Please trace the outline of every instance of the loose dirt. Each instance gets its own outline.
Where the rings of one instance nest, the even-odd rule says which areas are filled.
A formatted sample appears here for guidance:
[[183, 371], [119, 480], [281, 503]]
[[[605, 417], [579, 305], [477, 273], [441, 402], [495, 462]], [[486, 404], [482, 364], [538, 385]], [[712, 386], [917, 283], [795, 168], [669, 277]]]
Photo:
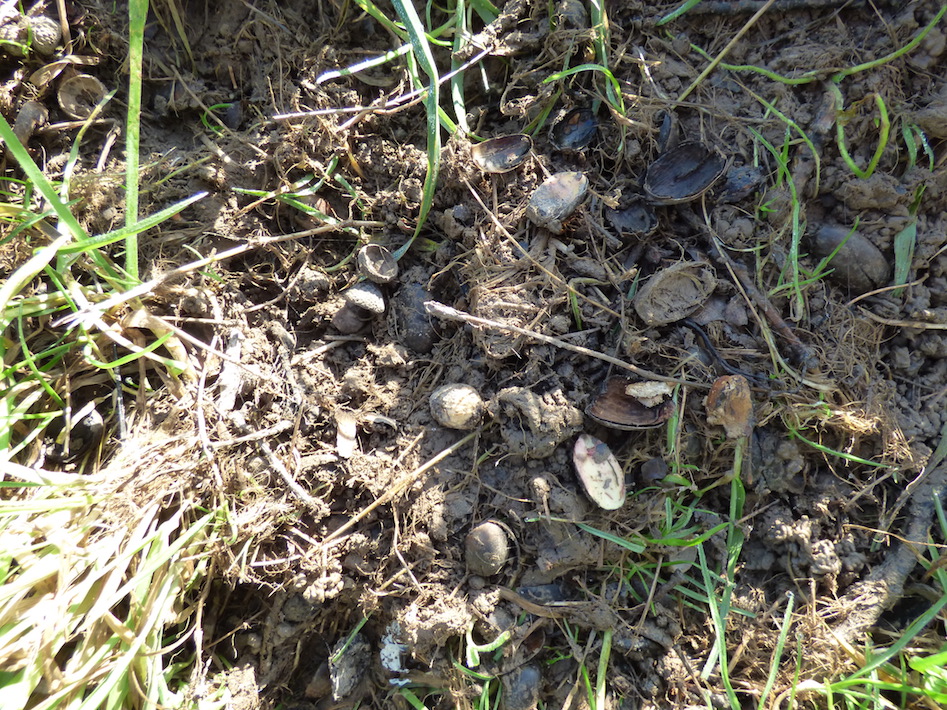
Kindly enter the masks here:
[[[169, 650], [169, 659], [199, 658], [190, 692], [208, 700], [226, 688], [234, 708], [408, 707], [402, 684], [433, 707], [472, 707], [487, 683], [460, 672], [468, 648], [510, 634], [500, 651], [481, 652], [480, 673], [500, 678], [506, 708], [588, 707], [581, 664], [594, 676], [604, 632], [614, 633], [608, 671], [609, 708], [680, 707], [727, 703], [719, 669], [702, 674], [716, 639], [695, 549], [664, 544], [675, 535], [692, 540], [730, 520], [735, 442], [706, 420], [705, 389], [730, 366], [751, 376], [755, 424], [743, 465], [742, 552], [735, 566], [726, 641], [731, 681], [742, 703], [755, 705], [767, 680], [788, 595], [794, 595], [793, 635], [777, 662], [776, 696], [798, 677], [824, 679], [853, 668], [832, 630], [857, 644], [879, 623], [902, 629], [932, 590], [919, 565], [891, 572], [903, 540], [926, 542], [932, 497], [943, 493], [944, 469], [933, 455], [947, 423], [947, 307], [944, 28], [939, 24], [910, 54], [843, 78], [841, 112], [828, 85], [834, 73], [903, 48], [938, 12], [935, 2], [776, 2], [728, 53], [725, 62], [792, 77], [816, 71], [818, 79], [792, 86], [752, 70], [717, 68], [682, 102], [675, 101], [708, 64], [695, 47], [716, 57], [762, 3], [706, 2], [703, 12], [657, 27], [655, 23], [678, 3], [609, 3], [609, 65], [624, 97], [624, 116], [608, 111], [602, 73], [589, 71], [546, 83], [562, 67], [597, 62], [586, 6], [567, 1], [549, 18], [546, 3], [509, 2], [497, 24], [474, 28], [493, 51], [463, 80], [471, 128], [481, 138], [533, 130], [534, 150], [519, 169], [495, 176], [477, 170], [461, 134], [446, 139], [431, 216], [384, 292], [389, 308], [356, 333], [342, 334], [331, 324], [357, 274], [354, 253], [369, 240], [396, 250], [410, 239], [418, 219], [427, 167], [424, 106], [390, 107], [410, 87], [403, 60], [324, 82], [319, 77], [398, 47], [400, 42], [351, 2], [216, 2], [154, 2], [146, 39], [142, 215], [204, 190], [206, 197], [142, 240], [144, 278], [245, 242], [258, 246], [247, 253], [162, 283], [143, 305], [209, 347], [184, 343], [196, 376], [174, 379], [130, 366], [124, 375], [157, 388], [145, 401], [125, 402], [128, 434], [119, 440], [116, 411], [104, 411], [104, 466], [128, 483], [118, 493], [129, 507], [184, 495], [229, 508], [231, 536], [218, 546], [200, 600], [203, 645]], [[99, 61], [81, 68], [118, 93], [84, 140], [74, 191], [78, 216], [92, 233], [122, 224], [121, 157], [108, 132], [124, 111], [125, 14], [107, 3], [67, 4], [78, 53]], [[614, 369], [605, 362], [510, 331], [433, 318], [424, 309], [428, 299], [696, 384], [675, 389], [675, 416], [659, 430], [610, 431], [583, 413]], [[744, 190], [656, 208], [658, 227], [649, 237], [621, 235], [605, 216], [639, 190], [646, 168], [662, 152], [684, 141], [702, 141], [743, 169]], [[633, 297], [655, 274], [686, 260], [714, 273], [703, 308], [690, 316], [707, 338], [678, 320], [649, 327], [633, 307]], [[629, 500], [616, 512], [601, 511], [585, 496], [573, 470], [572, 445], [583, 430], [607, 442], [627, 477]], [[588, 176], [591, 194], [554, 235], [525, 218], [528, 198], [549, 174], [569, 169]], [[469, 383], [487, 402], [485, 418], [472, 435], [440, 426], [430, 416], [428, 396], [446, 383]], [[491, 518], [513, 533], [509, 561], [486, 579], [466, 571], [465, 535]], [[20, 60], [5, 56], [0, 108], [11, 124], [28, 99], [38, 99], [60, 121], [54, 91], [30, 92]], [[598, 134], [581, 152], [557, 150], [548, 139], [548, 126], [576, 106], [594, 110]], [[55, 179], [77, 132], [36, 129], [27, 145]], [[854, 164], [866, 168], [879, 141], [876, 95], [884, 100], [892, 126], [874, 175], [859, 179], [839, 154], [838, 121]], [[895, 242], [913, 224], [918, 235], [904, 290], [891, 290]], [[724, 529], [701, 543], [708, 566], [724, 574], [728, 540]], [[819, 279], [796, 288], [789, 283], [796, 249], [803, 281], [852, 233]], [[355, 420], [355, 444], [345, 453], [343, 420]], [[884, 584], [865, 615], [856, 599]], [[108, 384], [84, 392], [89, 400], [108, 394]], [[652, 542], [628, 550], [613, 538]], [[354, 226], [323, 229], [329, 218]], [[170, 8], [182, 12], [182, 35]], [[24, 258], [6, 250], [8, 266]]]

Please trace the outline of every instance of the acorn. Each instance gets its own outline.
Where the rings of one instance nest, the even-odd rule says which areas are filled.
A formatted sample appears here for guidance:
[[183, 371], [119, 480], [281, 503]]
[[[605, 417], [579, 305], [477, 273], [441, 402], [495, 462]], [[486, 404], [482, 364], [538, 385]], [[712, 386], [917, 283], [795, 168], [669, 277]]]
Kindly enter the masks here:
[[471, 574], [487, 577], [498, 574], [508, 559], [510, 550], [508, 535], [501, 525], [493, 521], [486, 521], [474, 527], [468, 534], [465, 541], [465, 557], [468, 569]]
[[440, 387], [433, 392], [430, 397], [430, 407], [433, 418], [440, 424], [448, 428], [463, 430], [472, 430], [478, 426], [483, 416], [485, 409], [485, 405], [480, 395], [474, 387], [466, 384], [448, 384]]

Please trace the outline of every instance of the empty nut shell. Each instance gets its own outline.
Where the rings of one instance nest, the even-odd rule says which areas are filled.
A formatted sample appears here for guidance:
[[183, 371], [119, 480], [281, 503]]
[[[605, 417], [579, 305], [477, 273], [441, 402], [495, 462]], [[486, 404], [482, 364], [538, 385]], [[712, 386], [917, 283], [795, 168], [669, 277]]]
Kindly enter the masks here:
[[704, 194], [726, 173], [729, 163], [719, 152], [698, 142], [685, 142], [659, 156], [647, 169], [643, 183], [645, 192], [651, 201], [657, 204], [672, 204], [696, 200]]
[[516, 134], [487, 140], [471, 147], [471, 156], [480, 169], [488, 173], [496, 174], [509, 172], [520, 166], [529, 154], [532, 148], [532, 139], [527, 134]]
[[[674, 410], [674, 405], [668, 395], [670, 389], [667, 383], [633, 383], [624, 377], [611, 377], [606, 382], [602, 390], [593, 400], [586, 410], [589, 417], [606, 427], [626, 431], [654, 428], [661, 425], [669, 419]], [[648, 397], [642, 394], [642, 385], [656, 385]]]
[[72, 118], [82, 120], [89, 117], [95, 108], [105, 97], [107, 93], [105, 86], [93, 76], [84, 74], [78, 74], [64, 80], [60, 85], [58, 91], [58, 98], [60, 106], [64, 112]]
[[397, 277], [399, 268], [398, 263], [394, 258], [389, 249], [379, 244], [367, 244], [360, 249], [357, 256], [359, 271], [365, 278], [375, 283], [382, 284], [391, 283]]
[[509, 539], [503, 527], [497, 523], [490, 520], [474, 527], [468, 534], [465, 541], [465, 557], [470, 573], [487, 577], [499, 573], [509, 557]]
[[652, 275], [635, 297], [633, 303], [635, 310], [645, 323], [652, 326], [668, 324], [686, 318], [702, 306], [707, 300], [716, 286], [716, 278], [710, 266], [703, 262], [679, 262]]
[[594, 113], [590, 110], [585, 108], [577, 108], [566, 113], [563, 118], [553, 125], [549, 133], [550, 142], [557, 148], [563, 151], [578, 152], [588, 147], [594, 139], [598, 130], [598, 123]]

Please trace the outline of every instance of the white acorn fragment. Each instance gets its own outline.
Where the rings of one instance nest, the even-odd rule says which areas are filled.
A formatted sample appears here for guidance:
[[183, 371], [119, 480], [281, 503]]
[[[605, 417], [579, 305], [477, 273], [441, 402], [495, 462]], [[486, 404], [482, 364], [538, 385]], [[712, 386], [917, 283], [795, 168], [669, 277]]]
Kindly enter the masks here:
[[564, 228], [562, 223], [569, 218], [585, 198], [589, 188], [589, 179], [581, 172], [560, 172], [549, 177], [535, 190], [527, 205], [526, 212], [527, 218], [539, 227], [544, 228], [555, 234], [561, 234]]
[[335, 413], [337, 428], [337, 438], [336, 447], [338, 456], [344, 459], [351, 458], [355, 451], [357, 439], [357, 429], [358, 417], [354, 412], [344, 409], [338, 409]]
[[440, 387], [433, 392], [430, 397], [430, 407], [433, 418], [444, 427], [462, 430], [472, 430], [478, 426], [485, 410], [485, 405], [480, 395], [474, 387], [464, 384], [448, 384]]
[[626, 496], [624, 477], [617, 460], [605, 443], [587, 434], [581, 434], [576, 441], [573, 454], [573, 461], [579, 478], [589, 498], [595, 503], [605, 510], [616, 510], [624, 504]]
[[635, 398], [643, 405], [650, 408], [655, 407], [662, 403], [665, 399], [671, 395], [673, 389], [669, 383], [657, 381], [644, 381], [628, 384], [625, 389], [625, 394]]

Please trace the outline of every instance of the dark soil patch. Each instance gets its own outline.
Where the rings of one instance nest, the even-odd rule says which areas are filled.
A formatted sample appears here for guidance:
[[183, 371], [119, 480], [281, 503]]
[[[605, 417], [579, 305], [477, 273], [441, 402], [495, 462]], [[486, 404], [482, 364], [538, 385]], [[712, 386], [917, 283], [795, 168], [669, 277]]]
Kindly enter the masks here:
[[[174, 31], [167, 4], [157, 3], [146, 41], [146, 110], [143, 116], [143, 214], [203, 190], [208, 196], [142, 243], [145, 278], [247, 241], [259, 248], [161, 285], [145, 306], [229, 357], [187, 345], [200, 375], [132, 406], [133, 433], [117, 441], [114, 412], [105, 416], [116, 468], [136, 469], [145, 439], [188, 473], [160, 492], [151, 479], [123, 489], [130, 496], [187, 495], [230, 507], [234, 537], [217, 550], [203, 617], [204, 665], [194, 672], [195, 697], [228, 687], [234, 707], [407, 707], [398, 689], [406, 681], [432, 707], [470, 707], [483, 687], [457, 670], [471, 639], [482, 644], [510, 632], [501, 654], [484, 653], [482, 671], [503, 678], [507, 707], [585, 707], [580, 661], [594, 673], [604, 632], [614, 632], [608, 684], [614, 707], [680, 707], [726, 701], [719, 671], [700, 676], [715, 641], [695, 550], [654, 543], [638, 554], [584, 531], [576, 522], [625, 538], [695, 537], [730, 519], [734, 442], [706, 421], [705, 390], [728, 366], [749, 375], [756, 421], [744, 471], [743, 550], [736, 565], [727, 639], [732, 683], [743, 703], [755, 704], [767, 678], [788, 593], [796, 596], [795, 641], [782, 653], [776, 695], [799, 677], [825, 679], [851, 668], [831, 630], [858, 644], [878, 621], [900, 629], [928, 604], [922, 567], [894, 563], [908, 541], [926, 542], [933, 496], [941, 495], [943, 470], [932, 456], [947, 425], [947, 313], [944, 30], [938, 25], [911, 54], [843, 79], [845, 114], [838, 114], [825, 82], [835, 71], [884, 56], [907, 43], [936, 15], [936, 2], [775, 2], [724, 60], [791, 77], [821, 71], [818, 81], [788, 86], [755, 71], [716, 69], [681, 104], [675, 100], [708, 64], [691, 45], [717, 56], [759, 3], [715, 3], [663, 27], [654, 24], [677, 3], [622, 2], [609, 7], [610, 67], [621, 87], [627, 115], [614, 117], [601, 102], [602, 74], [586, 72], [545, 84], [562, 66], [596, 61], [584, 6], [565, 3], [552, 22], [545, 5], [510, 2], [495, 54], [467, 73], [465, 88], [472, 129], [482, 138], [521, 132], [548, 113], [531, 155], [515, 172], [489, 176], [474, 168], [466, 138], [447, 140], [431, 218], [384, 292], [389, 309], [352, 335], [332, 326], [346, 287], [357, 281], [354, 252], [368, 240], [398, 248], [410, 238], [418, 217], [426, 168], [424, 107], [384, 108], [409, 86], [403, 62], [320, 83], [321, 75], [393, 49], [398, 42], [352, 3], [227, 1], [180, 3], [187, 43]], [[676, 388], [672, 429], [606, 430], [583, 412], [615, 367], [514, 332], [428, 318], [426, 299], [596, 351], [696, 385]], [[605, 216], [638, 191], [647, 167], [663, 150], [683, 141], [701, 141], [759, 179], [744, 190], [656, 208], [658, 227], [647, 238], [624, 237]], [[702, 262], [716, 274], [712, 293], [690, 321], [647, 326], [631, 297], [657, 274], [681, 261]], [[108, 117], [122, 118], [123, 13], [93, 3], [73, 10], [78, 52], [102, 59], [88, 71], [119, 92]], [[617, 511], [603, 512], [585, 497], [572, 467], [572, 443], [583, 430], [607, 442], [627, 477], [628, 501]], [[108, 231], [123, 219], [116, 153], [95, 170], [107, 130], [90, 132], [77, 209], [89, 231]], [[568, 170], [587, 175], [591, 194], [556, 235], [526, 220], [526, 201], [548, 174]], [[487, 402], [483, 427], [446, 457], [438, 456], [466, 435], [432, 421], [427, 398], [443, 383], [469, 383]], [[510, 562], [489, 579], [467, 574], [464, 536], [489, 518], [514, 535]], [[575, 106], [595, 109], [598, 134], [581, 152], [560, 151], [549, 142], [547, 126]], [[866, 167], [879, 138], [872, 94], [884, 98], [893, 126], [874, 176], [858, 179], [840, 156], [833, 123], [841, 120], [854, 163]], [[828, 277], [794, 290], [789, 281], [794, 220], [802, 225], [800, 268], [808, 274], [858, 225]], [[918, 234], [906, 290], [890, 290], [895, 239], [913, 222]], [[76, 133], [36, 131], [29, 144], [51, 172]], [[351, 227], [308, 232], [326, 223], [273, 196], [302, 183], [319, 187], [298, 199]], [[30, 96], [19, 74], [5, 84], [0, 107], [10, 122]], [[725, 570], [725, 531], [702, 543], [710, 568]], [[356, 421], [354, 450], [343, 457], [345, 422]], [[203, 110], [219, 104], [220, 129], [203, 125]], [[788, 151], [787, 175], [763, 143]], [[788, 121], [806, 132], [818, 151], [819, 173], [811, 152]], [[854, 600], [871, 591], [876, 602], [864, 617]], [[755, 290], [785, 323], [770, 323]], [[800, 196], [801, 212], [793, 214], [789, 181]], [[39, 95], [57, 121], [54, 94]]]

